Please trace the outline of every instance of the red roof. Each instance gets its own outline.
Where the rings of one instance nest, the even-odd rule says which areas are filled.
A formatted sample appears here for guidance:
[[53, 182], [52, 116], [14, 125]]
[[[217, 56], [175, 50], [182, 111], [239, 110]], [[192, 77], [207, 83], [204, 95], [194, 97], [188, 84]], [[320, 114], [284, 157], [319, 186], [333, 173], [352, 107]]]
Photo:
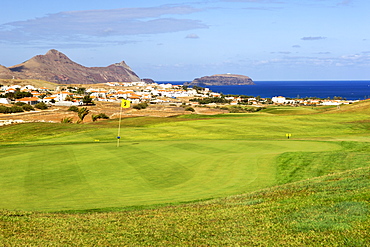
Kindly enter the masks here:
[[19, 102], [26, 101], [28, 102], [33, 101], [37, 101], [40, 99], [36, 97], [25, 97], [27, 98], [16, 99], [16, 101], [21, 101]]

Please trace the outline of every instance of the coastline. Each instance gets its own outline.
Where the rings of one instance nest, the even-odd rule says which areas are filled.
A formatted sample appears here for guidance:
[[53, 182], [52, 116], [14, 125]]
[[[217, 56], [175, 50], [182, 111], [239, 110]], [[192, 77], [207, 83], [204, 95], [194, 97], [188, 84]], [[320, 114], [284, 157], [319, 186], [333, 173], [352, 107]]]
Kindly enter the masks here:
[[[243, 95], [252, 96], [260, 96], [266, 98], [271, 98], [277, 96], [282, 96], [290, 98], [298, 98], [315, 97], [325, 99], [327, 98], [340, 97], [350, 100], [361, 100], [370, 98], [370, 80], [314, 80], [308, 81], [289, 80], [285, 81], [254, 81], [256, 85], [251, 85], [219, 86], [206, 86], [214, 92], [225, 94]], [[158, 81], [157, 83], [162, 84], [169, 83], [175, 85], [183, 85], [186, 81]]]

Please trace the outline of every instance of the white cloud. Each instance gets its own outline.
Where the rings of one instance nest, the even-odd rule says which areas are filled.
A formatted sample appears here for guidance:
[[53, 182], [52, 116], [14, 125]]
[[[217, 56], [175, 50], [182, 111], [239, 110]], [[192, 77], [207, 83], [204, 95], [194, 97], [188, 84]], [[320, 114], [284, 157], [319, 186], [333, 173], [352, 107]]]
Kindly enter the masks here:
[[273, 64], [276, 65], [281, 65], [286, 67], [299, 66], [325, 66], [330, 67], [334, 66], [336, 67], [341, 66], [339, 67], [345, 66], [349, 67], [353, 66], [358, 67], [370, 67], [370, 55], [366, 54], [356, 54], [352, 55], [347, 55], [336, 57], [331, 57], [299, 56], [285, 56], [281, 58], [277, 59], [275, 58], [266, 60], [254, 61], [254, 65], [264, 65], [264, 66]]
[[340, 1], [340, 2], [336, 4], [340, 6], [341, 5], [348, 5], [352, 4], [353, 1], [351, 0], [342, 0], [344, 1]]
[[133, 35], [165, 33], [190, 30], [202, 28], [207, 28], [208, 26], [200, 21], [191, 19], [182, 19], [176, 18], [173, 16], [190, 14], [202, 10], [187, 6], [173, 6], [165, 5], [165, 6], [149, 8], [128, 8], [105, 10], [98, 10], [76, 11], [62, 12], [48, 15], [44, 17], [29, 20], [6, 23], [0, 26], [0, 41], [19, 42], [25, 42], [38, 40], [49, 41], [67, 41], [71, 42], [74, 40], [95, 42], [92, 39], [102, 39], [115, 36], [116, 37]]
[[229, 2], [240, 2], [255, 3], [281, 3], [281, 1], [277, 0], [224, 0], [222, 1]]
[[199, 36], [196, 34], [189, 34], [184, 38], [191, 39], [199, 39]]
[[314, 37], [308, 36], [310, 37], [302, 37], [301, 40], [308, 41], [321, 40], [326, 39], [326, 37], [318, 36]]

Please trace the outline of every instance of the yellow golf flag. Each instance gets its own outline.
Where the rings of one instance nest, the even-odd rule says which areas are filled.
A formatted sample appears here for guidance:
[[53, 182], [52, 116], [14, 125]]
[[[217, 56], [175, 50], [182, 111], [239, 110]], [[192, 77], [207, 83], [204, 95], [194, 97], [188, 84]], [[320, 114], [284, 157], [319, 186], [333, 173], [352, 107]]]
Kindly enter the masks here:
[[124, 108], [129, 108], [130, 106], [130, 101], [128, 100], [122, 100], [121, 103], [121, 107]]

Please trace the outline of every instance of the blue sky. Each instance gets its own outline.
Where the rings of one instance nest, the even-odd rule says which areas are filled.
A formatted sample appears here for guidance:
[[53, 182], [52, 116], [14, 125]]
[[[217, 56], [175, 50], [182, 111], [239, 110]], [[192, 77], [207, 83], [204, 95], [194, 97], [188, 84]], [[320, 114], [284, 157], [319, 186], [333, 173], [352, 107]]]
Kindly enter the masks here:
[[13, 0], [3, 2], [0, 11], [0, 64], [8, 67], [22, 62], [36, 55], [44, 54], [50, 49], [58, 49], [74, 61], [87, 67], [106, 66], [123, 60], [142, 78], [151, 78], [158, 81], [190, 81], [197, 77], [214, 74], [229, 73], [246, 75], [255, 80], [307, 80], [330, 79], [370, 79], [370, 14], [370, 1], [366, 0], [221, 0], [215, 1], [199, 0], [195, 1], [163, 0], [122, 1], [118, 0], [70, 0], [58, 1], [34, 0]]

